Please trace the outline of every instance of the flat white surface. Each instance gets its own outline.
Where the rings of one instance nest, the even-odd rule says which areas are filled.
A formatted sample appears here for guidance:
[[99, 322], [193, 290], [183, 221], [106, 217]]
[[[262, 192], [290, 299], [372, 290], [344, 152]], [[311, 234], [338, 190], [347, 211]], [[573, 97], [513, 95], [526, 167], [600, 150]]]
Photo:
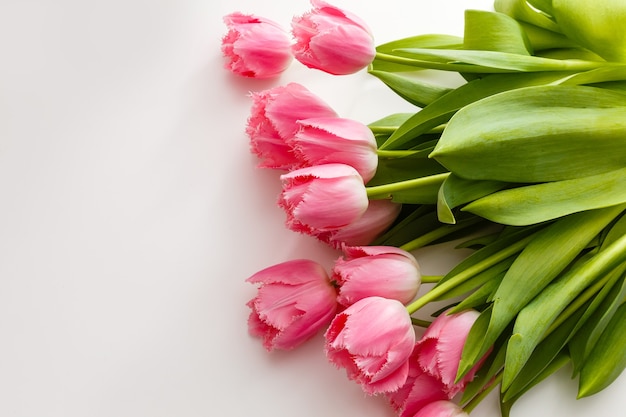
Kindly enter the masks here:
[[[247, 335], [245, 302], [254, 295], [254, 288], [243, 280], [261, 268], [297, 257], [308, 257], [329, 265], [338, 254], [310, 238], [285, 230], [283, 214], [275, 204], [279, 188], [277, 172], [257, 170], [243, 131], [250, 103], [247, 93], [292, 81], [300, 82], [331, 104], [340, 115], [367, 123], [393, 112], [411, 109], [365, 72], [338, 78], [294, 64], [280, 79], [269, 81], [244, 80], [231, 75], [221, 68], [220, 37], [226, 32], [221, 17], [235, 10], [262, 15], [288, 26], [292, 16], [311, 8], [306, 0], [206, 0], [0, 1], [0, 417], [209, 416], [392, 417], [383, 400], [364, 396], [359, 387], [325, 361], [320, 336], [293, 352], [268, 354], [257, 340]], [[333, 3], [354, 12], [369, 23], [378, 43], [422, 33], [461, 34], [464, 8], [491, 9], [491, 1], [339, 0]], [[623, 376], [609, 389], [589, 399], [575, 401], [576, 384], [564, 369], [524, 397], [513, 410], [513, 417], [621, 415], [626, 382]], [[425, 274], [445, 273], [455, 258], [435, 249], [417, 253]], [[471, 415], [479, 417], [498, 416], [496, 396], [492, 395]]]

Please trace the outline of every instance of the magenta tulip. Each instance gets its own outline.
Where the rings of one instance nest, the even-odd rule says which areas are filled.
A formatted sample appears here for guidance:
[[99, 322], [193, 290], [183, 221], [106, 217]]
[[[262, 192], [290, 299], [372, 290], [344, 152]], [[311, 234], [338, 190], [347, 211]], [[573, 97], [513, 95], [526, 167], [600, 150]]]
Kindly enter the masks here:
[[295, 44], [292, 49], [295, 58], [305, 66], [337, 75], [351, 74], [364, 68], [372, 62], [376, 53], [374, 39], [367, 25], [358, 17], [346, 11], [320, 0], [311, 0], [313, 9], [301, 16], [295, 16], [292, 21], [292, 32], [296, 40]]
[[285, 211], [287, 215], [287, 227], [292, 230], [313, 235], [326, 231], [340, 229], [359, 219], [365, 213], [369, 202], [363, 180], [356, 170], [350, 166], [342, 164], [326, 164], [295, 170], [281, 176], [283, 187], [278, 203]]
[[398, 301], [377, 297], [369, 297], [360, 300], [335, 316], [325, 334], [326, 340], [325, 349], [328, 360], [339, 368], [345, 368], [348, 377], [359, 383], [366, 393], [373, 394], [395, 391], [405, 383], [408, 375], [409, 367], [408, 361], [414, 346], [415, 336], [410, 317], [403, 304]]
[[265, 168], [283, 169], [288, 170], [301, 167], [302, 163], [294, 154], [291, 145], [287, 144], [288, 140], [292, 138], [300, 128], [298, 120], [313, 118], [330, 118], [338, 116], [334, 110], [318, 97], [303, 86], [297, 83], [290, 83], [285, 85], [258, 92], [250, 93], [253, 101], [250, 116], [247, 123], [246, 132], [249, 137], [252, 152], [258, 156], [260, 160], [259, 166]]
[[339, 293], [338, 302], [346, 307], [361, 299], [372, 296], [379, 296], [397, 300], [404, 304], [410, 302], [416, 295], [420, 285], [421, 276], [418, 263], [410, 253], [395, 247], [387, 246], [364, 246], [360, 247], [344, 247], [344, 256], [337, 259], [333, 268], [331, 279], [336, 282], [339, 287]]
[[271, 78], [279, 75], [289, 66], [293, 58], [291, 51], [291, 42], [287, 32], [276, 23], [270, 20], [261, 17], [234, 12], [224, 17], [224, 21], [228, 28], [228, 33], [222, 38], [222, 53], [227, 60], [225, 67], [235, 74], [246, 77], [259, 78]]
[[258, 272], [249, 278], [247, 282], [259, 284], [258, 295], [246, 304], [252, 309], [248, 322], [249, 331], [252, 335], [262, 338], [264, 347], [269, 351], [275, 349], [288, 350], [298, 346], [313, 336], [331, 321], [337, 310], [336, 293], [323, 267], [315, 262], [308, 260], [293, 260], [269, 267]]
[[303, 166], [310, 166], [331, 163], [340, 163], [352, 166], [359, 172], [365, 182], [369, 181], [374, 175], [378, 166], [377, 146], [375, 138], [372, 132], [366, 125], [354, 120], [335, 117], [330, 118], [312, 118], [298, 121], [300, 128], [288, 142], [292, 147], [297, 158], [302, 162]]

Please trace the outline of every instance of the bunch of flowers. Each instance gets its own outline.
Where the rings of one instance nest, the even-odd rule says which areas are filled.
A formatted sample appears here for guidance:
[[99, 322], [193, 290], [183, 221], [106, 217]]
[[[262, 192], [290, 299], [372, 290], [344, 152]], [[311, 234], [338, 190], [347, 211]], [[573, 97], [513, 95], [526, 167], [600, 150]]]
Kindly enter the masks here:
[[[250, 303], [249, 332], [261, 338], [266, 349], [293, 349], [323, 330], [326, 356], [369, 394], [385, 396], [399, 417], [460, 416], [470, 412], [491, 390], [499, 386], [502, 415], [507, 416], [516, 399], [568, 362], [579, 380], [578, 397], [593, 395], [610, 385], [626, 367], [626, 37], [621, 29], [626, 23], [626, 5], [620, 1], [495, 0], [495, 11], [466, 10], [464, 37], [441, 34], [418, 35], [376, 46], [368, 26], [355, 15], [319, 0], [312, 0], [312, 9], [292, 20], [293, 41], [279, 25], [261, 17], [235, 13], [224, 18], [229, 30], [222, 42], [228, 68], [239, 75], [258, 78], [277, 76], [295, 59], [310, 68], [341, 76], [365, 69], [418, 109], [412, 114], [392, 114], [368, 125], [342, 117], [300, 83], [292, 83], [251, 94], [252, 104], [246, 130], [260, 167], [281, 170], [282, 191], [277, 204], [285, 211], [287, 228], [323, 241], [341, 252], [331, 271], [306, 258], [268, 267], [247, 280], [259, 286], [258, 294]], [[442, 277], [423, 276], [412, 251], [423, 246], [457, 238], [475, 251]], [[419, 75], [423, 69], [458, 72], [467, 81], [457, 88], [434, 85]], [[445, 304], [429, 321], [416, 317], [430, 303]], [[435, 283], [418, 297], [421, 283]], [[426, 328], [420, 338], [415, 327]]]

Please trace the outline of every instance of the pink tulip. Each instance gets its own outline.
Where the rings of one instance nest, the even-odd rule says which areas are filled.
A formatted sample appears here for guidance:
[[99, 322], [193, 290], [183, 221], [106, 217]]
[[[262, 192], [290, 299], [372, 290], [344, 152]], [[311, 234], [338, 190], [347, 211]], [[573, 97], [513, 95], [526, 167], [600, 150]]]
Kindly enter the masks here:
[[482, 362], [478, 364], [457, 383], [455, 382], [464, 345], [470, 330], [479, 315], [476, 310], [467, 310], [461, 313], [451, 314], [442, 313], [435, 319], [415, 346], [415, 355], [420, 366], [428, 373], [438, 378], [445, 385], [445, 390], [451, 398], [463, 389], [474, 377]]
[[261, 160], [259, 167], [291, 170], [302, 165], [301, 161], [297, 159], [287, 141], [294, 136], [301, 126], [296, 122], [301, 119], [318, 118], [331, 118], [337, 116], [336, 112], [321, 99], [312, 93], [305, 87], [297, 83], [290, 83], [284, 86], [280, 86], [259, 92], [253, 92], [251, 95], [253, 102], [250, 116], [247, 123], [246, 132], [250, 139], [251, 149]]
[[404, 384], [407, 378], [409, 367], [408, 361], [414, 345], [415, 335], [409, 314], [401, 302], [380, 297], [368, 297], [357, 302], [335, 316], [325, 334], [326, 340], [325, 349], [328, 360], [340, 368], [345, 368], [349, 378], [361, 384], [362, 389], [369, 394], [383, 393], [396, 390]]
[[273, 21], [261, 17], [234, 12], [224, 17], [224, 21], [228, 28], [228, 33], [222, 38], [222, 53], [227, 60], [225, 67], [234, 73], [245, 77], [260, 78], [269, 78], [277, 76], [289, 66], [293, 58], [291, 54], [291, 42], [286, 31]]
[[311, 0], [313, 9], [301, 16], [295, 16], [292, 20], [292, 32], [297, 42], [291, 47], [295, 58], [307, 67], [318, 69], [336, 75], [342, 75], [354, 73], [364, 68], [372, 62], [376, 53], [373, 37], [367, 25], [358, 17], [337, 7], [331, 5], [321, 0]]
[[285, 211], [287, 215], [286, 226], [292, 230], [313, 235], [326, 231], [342, 228], [359, 219], [367, 209], [368, 199], [362, 179], [356, 170], [348, 165], [340, 164], [326, 164], [295, 170], [281, 176], [283, 187], [278, 203]]
[[428, 404], [419, 411], [412, 417], [469, 417], [469, 415], [460, 407], [456, 404], [450, 401], [443, 400], [437, 401]]
[[331, 279], [337, 283], [339, 287], [338, 303], [348, 306], [361, 299], [372, 296], [378, 296], [397, 300], [404, 304], [409, 302], [416, 296], [420, 283], [421, 276], [418, 263], [410, 253], [392, 246], [365, 246], [361, 247], [344, 247], [344, 256], [337, 259], [333, 268]]
[[316, 235], [318, 239], [337, 249], [341, 249], [344, 246], [363, 246], [371, 243], [391, 226], [400, 213], [402, 205], [388, 200], [371, 200], [366, 211], [359, 219], [340, 229], [330, 231], [322, 232]]
[[385, 394], [390, 404], [399, 417], [411, 417], [426, 405], [438, 400], [448, 400], [449, 396], [445, 392], [445, 388], [442, 382], [435, 377], [424, 372], [415, 359], [413, 354], [409, 361], [409, 374], [406, 383], [397, 391]]
[[246, 304], [252, 309], [248, 323], [249, 331], [252, 335], [262, 338], [264, 347], [269, 351], [276, 349], [288, 350], [294, 348], [315, 335], [319, 330], [330, 322], [336, 312], [337, 307], [335, 290], [322, 266], [310, 260], [294, 260], [272, 266], [258, 272], [246, 281], [260, 285], [257, 296]]
[[372, 132], [366, 125], [354, 120], [335, 117], [330, 118], [312, 118], [299, 121], [300, 129], [288, 142], [294, 150], [296, 157], [301, 160], [304, 166], [310, 166], [331, 163], [342, 163], [354, 167], [362, 177], [365, 183], [374, 176], [378, 164], [377, 147], [375, 138]]

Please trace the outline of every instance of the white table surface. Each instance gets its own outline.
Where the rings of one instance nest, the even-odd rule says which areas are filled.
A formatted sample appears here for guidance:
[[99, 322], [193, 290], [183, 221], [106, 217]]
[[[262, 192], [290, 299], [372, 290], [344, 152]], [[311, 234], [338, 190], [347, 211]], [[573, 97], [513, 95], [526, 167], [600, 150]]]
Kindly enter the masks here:
[[[413, 109], [364, 72], [337, 78], [295, 63], [278, 80], [260, 81], [237, 78], [223, 70], [219, 39], [225, 32], [222, 16], [235, 10], [262, 15], [288, 26], [292, 16], [311, 8], [306, 0], [161, 0], [153, 1], [3, 0], [0, 7], [0, 417], [236, 416], [393, 417], [383, 400], [364, 396], [360, 388], [324, 359], [321, 336], [292, 352], [267, 353], [247, 332], [247, 302], [256, 290], [243, 280], [261, 268], [297, 257], [310, 257], [328, 266], [338, 254], [308, 237], [285, 230], [283, 213], [275, 204], [279, 189], [277, 172], [257, 170], [243, 130], [250, 103], [246, 93], [293, 81], [301, 83], [332, 105], [340, 115], [367, 123], [392, 112]], [[333, 4], [351, 10], [369, 23], [378, 43], [422, 33], [461, 34], [464, 8], [491, 9], [491, 1], [337, 0]], [[626, 379], [623, 375], [611, 388], [589, 399], [575, 401], [576, 384], [565, 369], [520, 400], [511, 415], [588, 417], [623, 414]], [[444, 273], [458, 254], [432, 249], [416, 253], [425, 274]], [[471, 415], [478, 417], [498, 416], [496, 395], [491, 395]]]

